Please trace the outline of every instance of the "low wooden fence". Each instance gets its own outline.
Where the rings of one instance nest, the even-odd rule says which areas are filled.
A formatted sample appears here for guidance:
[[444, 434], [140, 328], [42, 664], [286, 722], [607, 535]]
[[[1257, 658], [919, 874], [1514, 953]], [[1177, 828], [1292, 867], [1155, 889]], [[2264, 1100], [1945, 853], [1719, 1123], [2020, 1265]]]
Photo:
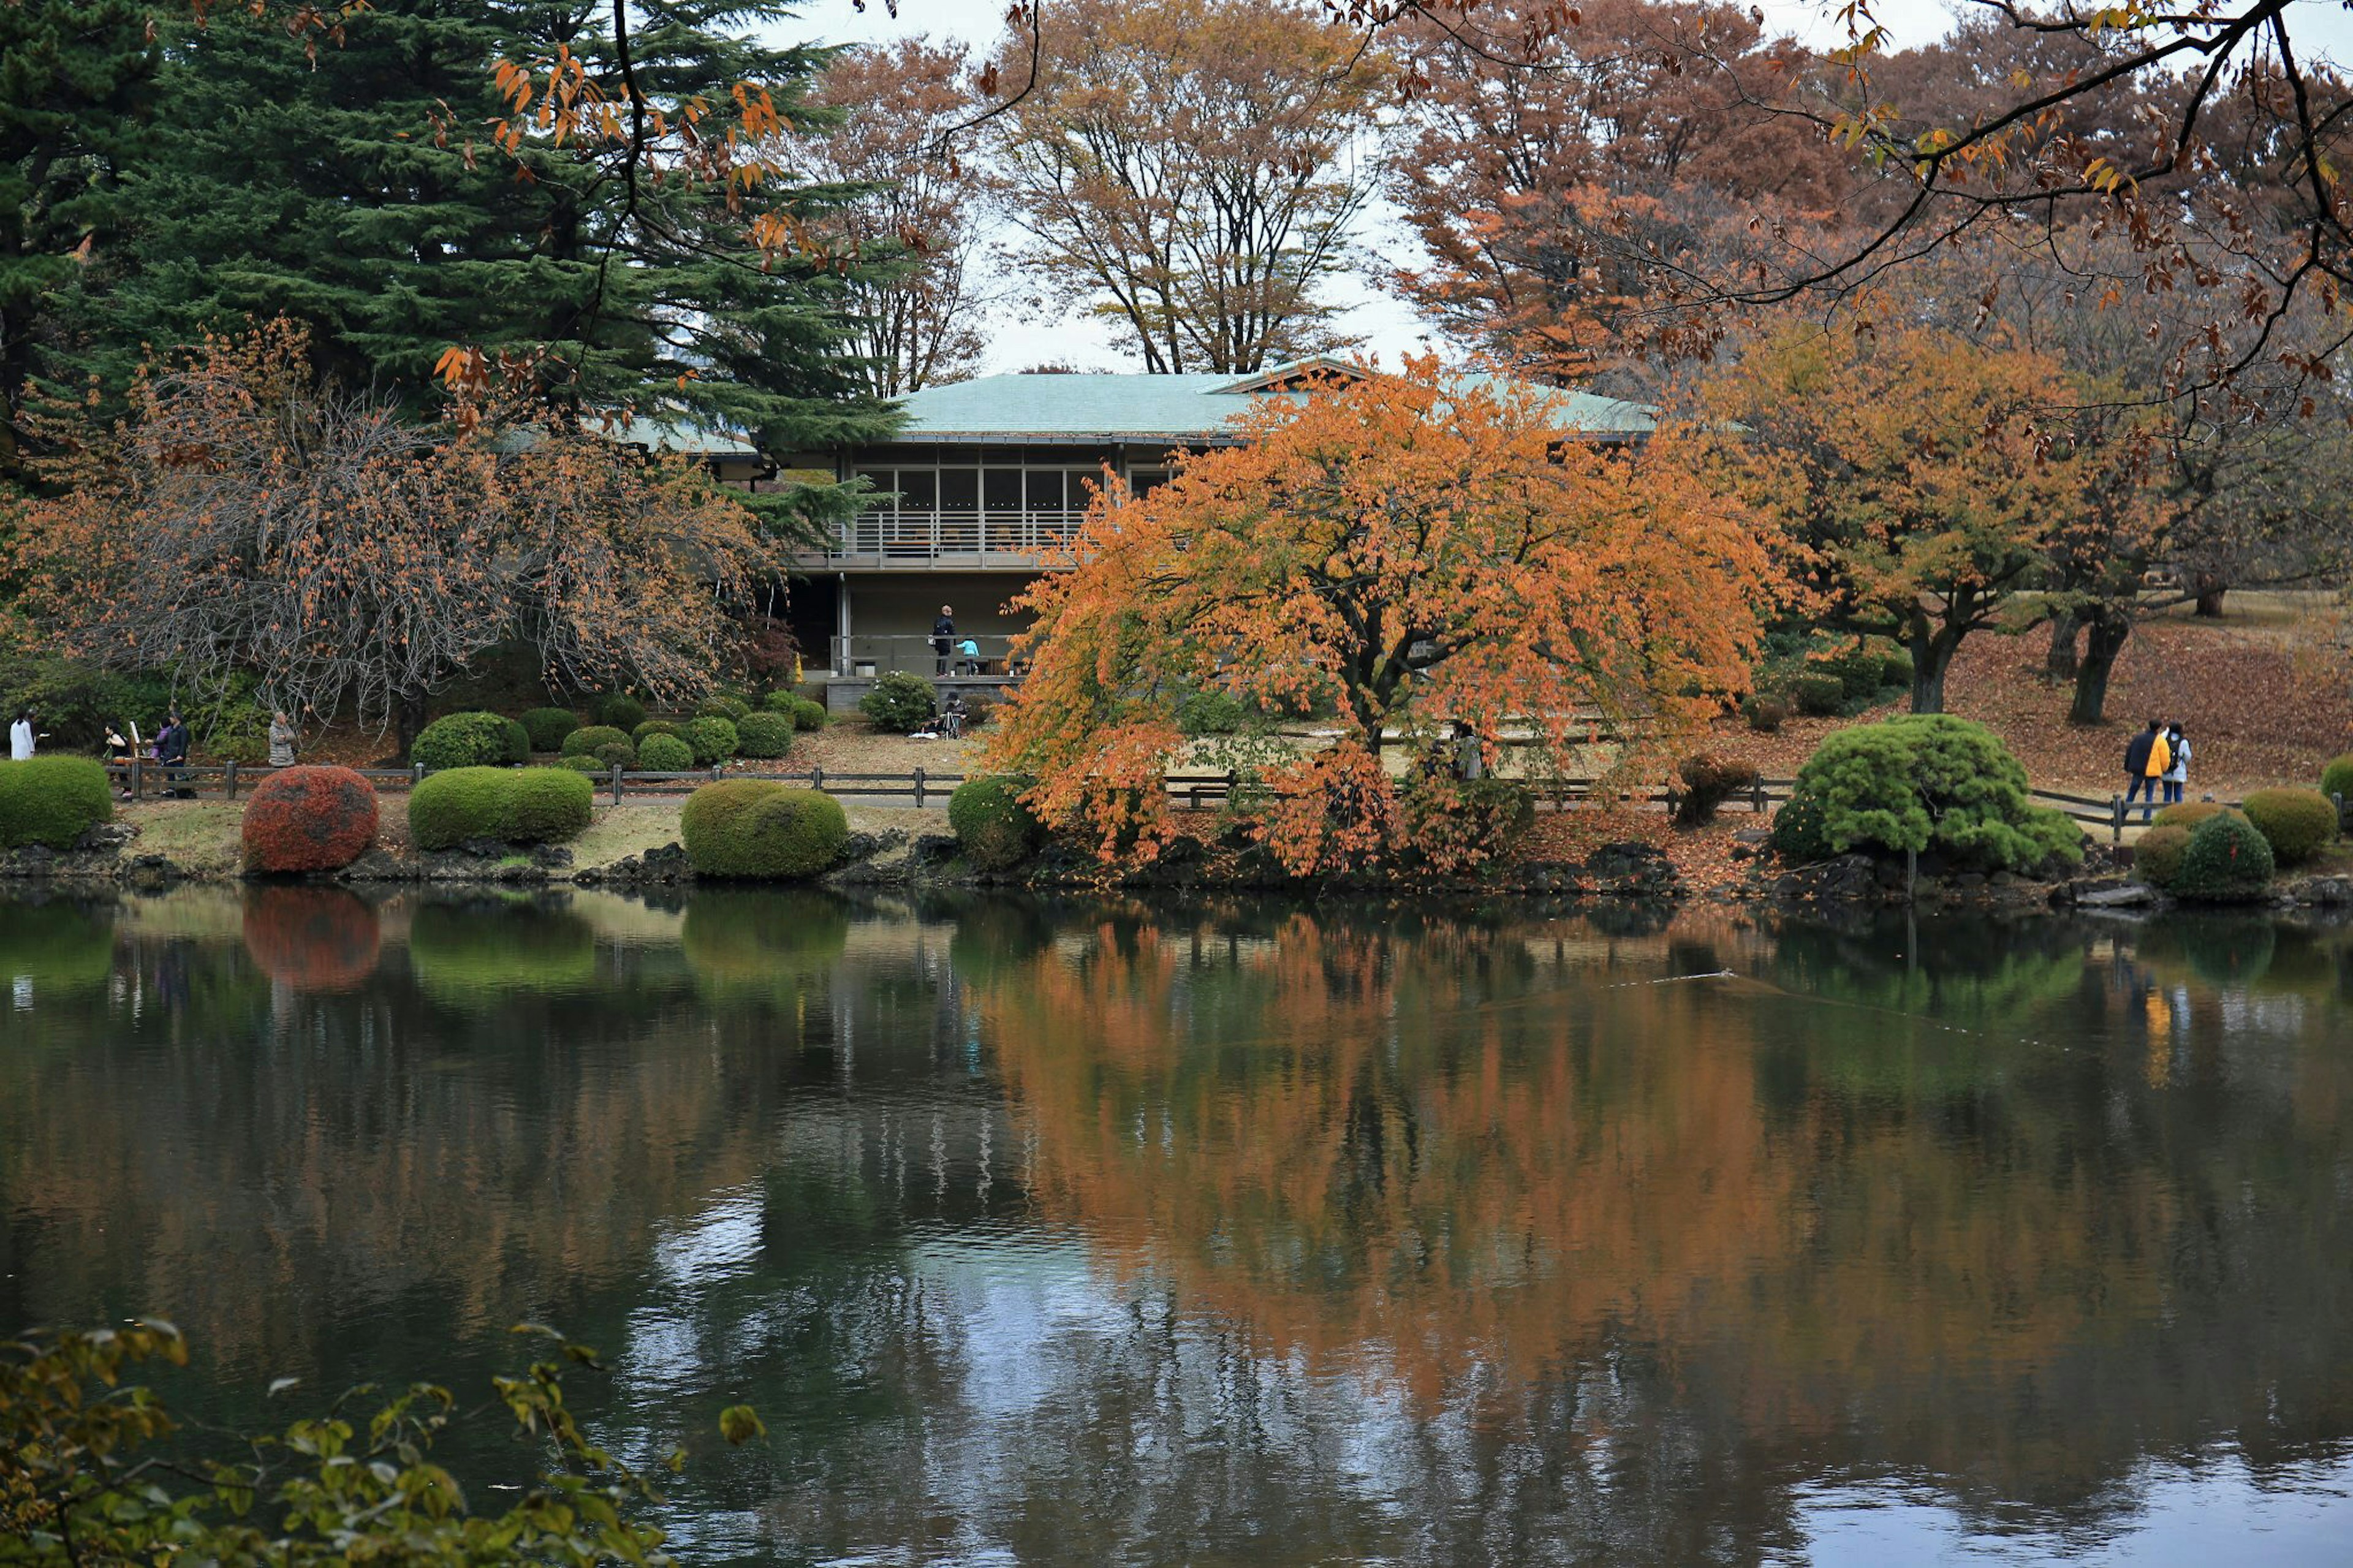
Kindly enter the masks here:
[[[276, 770], [268, 766], [222, 763], [161, 763], [144, 759], [109, 766], [120, 788], [133, 800], [209, 797], [234, 801]], [[920, 809], [942, 799], [967, 779], [965, 774], [933, 773], [919, 766], [905, 773], [848, 773], [818, 768], [750, 775], [807, 787], [839, 797], [907, 797]], [[1614, 805], [1675, 812], [1684, 792], [1672, 784], [1642, 790], [1592, 777], [1525, 781], [1540, 811]], [[616, 768], [586, 776], [613, 805], [628, 798], [678, 795], [732, 775], [721, 766], [684, 772], [655, 773]], [[2106, 829], [2117, 843], [2139, 801], [2127, 805], [2121, 794], [2104, 797], [2033, 788], [2029, 797], [2089, 828]], [[1190, 811], [1222, 807], [1243, 785], [1238, 773], [1167, 774], [1164, 784], [1173, 805]], [[1767, 779], [1736, 793], [1722, 808], [1761, 816], [1788, 799], [1793, 781]], [[405, 768], [357, 768], [382, 792], [411, 789], [427, 771], [416, 765]]]

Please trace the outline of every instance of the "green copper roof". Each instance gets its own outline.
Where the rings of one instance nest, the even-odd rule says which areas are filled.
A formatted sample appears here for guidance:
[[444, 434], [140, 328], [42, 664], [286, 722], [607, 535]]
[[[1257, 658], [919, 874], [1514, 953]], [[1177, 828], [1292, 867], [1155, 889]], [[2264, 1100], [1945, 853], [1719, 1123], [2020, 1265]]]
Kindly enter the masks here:
[[[1223, 374], [1007, 374], [925, 389], [902, 399], [904, 422], [894, 440], [904, 441], [1210, 439], [1226, 433], [1229, 420], [1285, 375], [1279, 370], [1244, 377]], [[1563, 428], [1602, 437], [1645, 434], [1654, 426], [1653, 411], [1648, 406], [1583, 393], [1563, 393]], [[1465, 384], [1495, 384], [1501, 378], [1465, 374]]]

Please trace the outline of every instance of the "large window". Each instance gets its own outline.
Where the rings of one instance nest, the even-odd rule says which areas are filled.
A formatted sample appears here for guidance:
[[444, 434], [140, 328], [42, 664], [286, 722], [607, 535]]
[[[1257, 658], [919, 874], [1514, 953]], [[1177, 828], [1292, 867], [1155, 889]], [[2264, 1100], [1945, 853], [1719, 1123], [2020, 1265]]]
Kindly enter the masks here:
[[858, 469], [877, 495], [855, 522], [849, 547], [852, 552], [905, 558], [997, 553], [1032, 555], [1050, 551], [1077, 527], [1103, 478], [1100, 467], [967, 461], [968, 450], [923, 466], [899, 465]]

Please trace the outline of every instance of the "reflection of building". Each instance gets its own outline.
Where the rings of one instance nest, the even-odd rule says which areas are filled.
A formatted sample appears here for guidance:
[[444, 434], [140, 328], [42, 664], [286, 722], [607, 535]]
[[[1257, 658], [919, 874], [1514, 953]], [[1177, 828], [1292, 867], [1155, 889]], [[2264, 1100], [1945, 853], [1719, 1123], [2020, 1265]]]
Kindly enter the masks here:
[[[770, 467], [745, 444], [697, 446], [722, 479], [757, 489], [788, 477], [865, 480], [876, 499], [828, 548], [798, 556], [791, 618], [810, 668], [824, 664], [840, 679], [828, 699], [838, 707], [864, 690], [860, 670], [937, 672], [930, 630], [942, 605], [953, 606], [957, 642], [973, 641], [973, 655], [955, 658], [955, 676], [985, 687], [1002, 683], [1009, 640], [1023, 624], [1005, 605], [1047, 569], [1107, 477], [1142, 492], [1166, 479], [1171, 452], [1231, 443], [1231, 421], [1258, 396], [1299, 395], [1311, 374], [1358, 378], [1360, 369], [1321, 359], [1248, 375], [1010, 374], [923, 390], [903, 400], [904, 422], [890, 442]], [[1626, 441], [1648, 433], [1652, 422], [1646, 407], [1586, 394], [1564, 394], [1564, 426], [1587, 440]]]

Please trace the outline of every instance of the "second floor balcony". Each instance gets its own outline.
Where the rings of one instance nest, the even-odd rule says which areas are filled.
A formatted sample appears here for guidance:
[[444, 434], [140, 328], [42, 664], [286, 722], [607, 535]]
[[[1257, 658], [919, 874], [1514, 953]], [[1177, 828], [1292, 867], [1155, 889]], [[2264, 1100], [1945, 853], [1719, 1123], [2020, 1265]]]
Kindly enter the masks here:
[[804, 552], [797, 559], [805, 568], [822, 566], [839, 569], [944, 568], [969, 570], [1035, 571], [1058, 564], [1065, 542], [1076, 534], [1084, 517], [1083, 510], [945, 510], [883, 508], [868, 510], [846, 524], [827, 550]]

